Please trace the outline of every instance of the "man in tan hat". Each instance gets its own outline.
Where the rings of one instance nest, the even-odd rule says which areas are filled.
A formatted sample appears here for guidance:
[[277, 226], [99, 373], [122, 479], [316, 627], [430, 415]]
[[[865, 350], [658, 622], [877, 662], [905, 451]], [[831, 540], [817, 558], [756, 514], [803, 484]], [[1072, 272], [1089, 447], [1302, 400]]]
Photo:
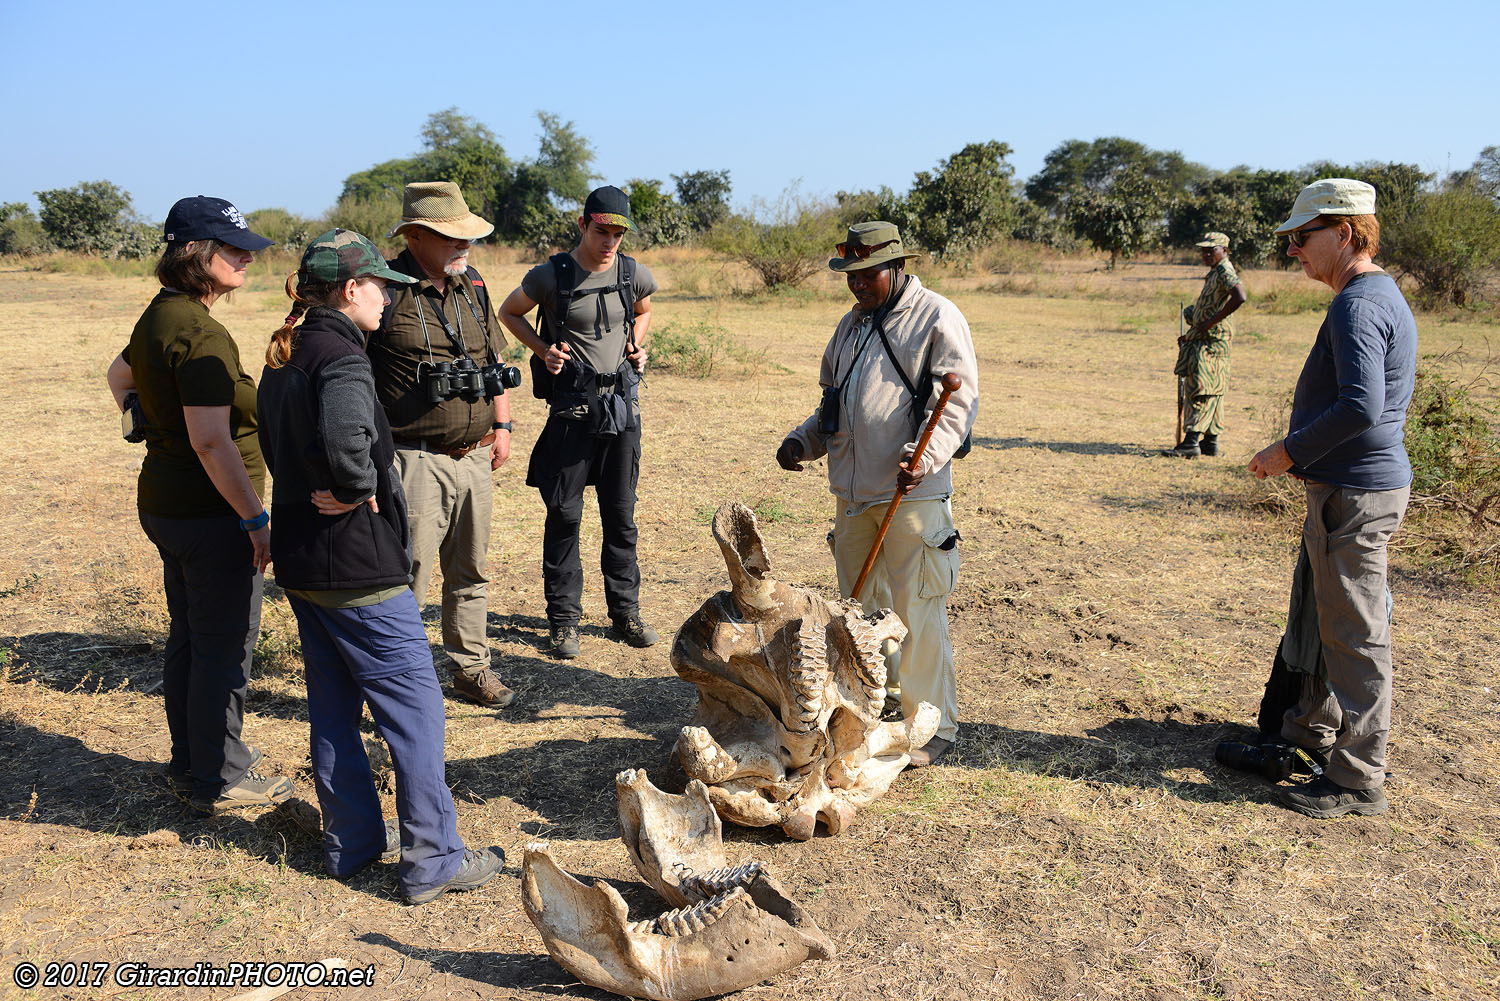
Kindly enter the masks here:
[[391, 289], [380, 329], [371, 336], [368, 348], [378, 397], [386, 413], [396, 447], [396, 465], [407, 499], [412, 532], [412, 587], [420, 602], [425, 602], [435, 557], [442, 571], [442, 636], [455, 692], [483, 706], [505, 707], [515, 696], [494, 674], [486, 638], [487, 592], [486, 560], [493, 502], [491, 472], [505, 462], [510, 452], [510, 405], [495, 368], [504, 345], [482, 277], [466, 262], [471, 243], [492, 233], [493, 226], [470, 211], [456, 183], [420, 182], [405, 186], [402, 218], [386, 237], [403, 234], [407, 247], [389, 266], [420, 281]]
[[1234, 329], [1229, 317], [1247, 300], [1247, 294], [1227, 253], [1229, 239], [1223, 232], [1209, 232], [1197, 243], [1204, 265], [1210, 269], [1196, 302], [1182, 311], [1188, 329], [1179, 339], [1179, 356], [1173, 373], [1186, 380], [1180, 403], [1183, 408], [1183, 437], [1174, 448], [1162, 451], [1166, 455], [1187, 458], [1218, 455], [1222, 427], [1223, 397], [1226, 392], [1230, 366], [1230, 347]]
[[[909, 719], [924, 701], [940, 710], [939, 728], [929, 745], [911, 752], [914, 767], [935, 762], [956, 740], [956, 678], [947, 620], [947, 597], [956, 583], [959, 561], [950, 500], [952, 491], [951, 460], [968, 439], [978, 407], [977, 360], [968, 324], [956, 306], [905, 273], [905, 261], [918, 255], [904, 251], [897, 226], [887, 222], [867, 222], [852, 226], [828, 266], [845, 275], [856, 306], [841, 319], [824, 353], [821, 366], [822, 406], [786, 436], [775, 456], [784, 470], [801, 471], [804, 462], [828, 455], [830, 490], [837, 498], [832, 539], [841, 594], [849, 597], [896, 491], [904, 495], [860, 599], [868, 613], [888, 604], [910, 630], [897, 653], [888, 659], [890, 686], [898, 688], [902, 714]], [[909, 456], [941, 393], [941, 381], [948, 372], [958, 375], [962, 385], [950, 398], [917, 468], [910, 468]]]

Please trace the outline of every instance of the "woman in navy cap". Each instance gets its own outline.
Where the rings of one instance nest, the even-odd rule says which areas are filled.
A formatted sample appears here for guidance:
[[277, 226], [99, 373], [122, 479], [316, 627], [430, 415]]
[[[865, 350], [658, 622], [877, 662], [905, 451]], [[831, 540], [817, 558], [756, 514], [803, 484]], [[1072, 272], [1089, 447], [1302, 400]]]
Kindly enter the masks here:
[[278, 803], [293, 794], [290, 779], [256, 771], [261, 752], [240, 739], [252, 652], [259, 635], [263, 572], [270, 561], [269, 515], [261, 501], [267, 472], [257, 439], [256, 386], [242, 367], [236, 341], [209, 313], [219, 299], [243, 285], [254, 253], [272, 242], [252, 232], [230, 202], [202, 195], [179, 200], [168, 214], [163, 236], [166, 246], [155, 271], [162, 288], [140, 317], [126, 346], [108, 369], [107, 381], [122, 412], [134, 413], [147, 448], [138, 481], [138, 516], [147, 535], [160, 551], [170, 626], [165, 648], [164, 699], [172, 753], [164, 771], [174, 791], [204, 813]]
[[[416, 279], [391, 269], [376, 247], [358, 233], [336, 228], [314, 239], [286, 287], [294, 306], [272, 338], [260, 387], [262, 446], [274, 476], [273, 505], [278, 527], [272, 544], [278, 579], [298, 620], [306, 679], [313, 773], [323, 817], [325, 866], [336, 877], [348, 877], [379, 857], [399, 853], [401, 890], [409, 903], [425, 903], [450, 890], [469, 890], [486, 883], [504, 864], [500, 850], [469, 851], [457, 833], [455, 807], [445, 779], [443, 699], [411, 582], [411, 538], [402, 484], [394, 469], [395, 448], [385, 412], [377, 401], [371, 363], [363, 348], [389, 302], [386, 283], [414, 284]], [[366, 703], [391, 753], [395, 773], [399, 844], [383, 815], [359, 729]]]

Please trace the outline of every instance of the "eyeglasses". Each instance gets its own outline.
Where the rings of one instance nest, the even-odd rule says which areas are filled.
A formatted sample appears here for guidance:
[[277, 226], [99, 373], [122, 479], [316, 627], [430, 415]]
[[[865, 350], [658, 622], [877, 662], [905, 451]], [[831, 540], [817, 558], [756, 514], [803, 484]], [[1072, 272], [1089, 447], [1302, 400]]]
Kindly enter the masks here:
[[869, 246], [844, 242], [836, 245], [836, 251], [840, 258], [847, 259], [851, 257], [860, 260], [868, 259], [874, 252], [896, 242], [895, 240], [889, 240], [878, 244]]
[[1287, 235], [1290, 244], [1295, 247], [1300, 248], [1304, 246], [1307, 235], [1317, 231], [1329, 228], [1325, 225], [1290, 231]]

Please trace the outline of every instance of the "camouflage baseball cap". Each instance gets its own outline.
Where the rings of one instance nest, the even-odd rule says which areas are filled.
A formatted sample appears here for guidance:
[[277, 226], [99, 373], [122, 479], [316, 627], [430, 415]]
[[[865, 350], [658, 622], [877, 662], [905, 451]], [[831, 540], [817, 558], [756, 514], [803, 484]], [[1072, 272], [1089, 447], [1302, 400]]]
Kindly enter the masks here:
[[401, 284], [414, 284], [417, 279], [389, 268], [383, 255], [367, 238], [353, 231], [336, 228], [317, 236], [305, 250], [298, 269], [299, 277], [327, 283], [337, 283], [364, 277], [378, 277]]
[[1227, 248], [1229, 245], [1229, 239], [1225, 233], [1215, 231], [1211, 231], [1204, 234], [1201, 240], [1196, 243], [1196, 246], [1200, 248], [1209, 248], [1220, 247]]

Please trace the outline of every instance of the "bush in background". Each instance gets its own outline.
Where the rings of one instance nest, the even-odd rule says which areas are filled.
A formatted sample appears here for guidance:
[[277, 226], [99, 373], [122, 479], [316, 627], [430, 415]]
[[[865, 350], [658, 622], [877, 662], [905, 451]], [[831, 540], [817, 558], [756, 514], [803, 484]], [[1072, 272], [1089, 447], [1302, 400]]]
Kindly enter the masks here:
[[40, 223], [28, 205], [20, 202], [0, 203], [0, 254], [26, 256], [33, 256], [50, 252], [55, 249], [47, 237]]
[[785, 191], [774, 204], [760, 203], [754, 216], [734, 215], [722, 222], [710, 235], [710, 246], [746, 264], [760, 279], [766, 288], [796, 287], [825, 266], [833, 248], [845, 235], [835, 210], [825, 203], [800, 198], [794, 186]]
[[[324, 224], [323, 220], [309, 220], [291, 213], [284, 208], [274, 207], [254, 211], [246, 214], [246, 221], [251, 230], [270, 240], [282, 250], [299, 254], [304, 250], [313, 237], [333, 227]], [[383, 239], [385, 230], [375, 233], [366, 233], [362, 230], [355, 230], [373, 240]]]
[[1380, 259], [1416, 281], [1418, 300], [1428, 308], [1450, 303], [1461, 307], [1471, 302], [1496, 267], [1500, 267], [1500, 207], [1473, 182], [1458, 180], [1437, 191], [1417, 194], [1405, 214], [1382, 226]]

